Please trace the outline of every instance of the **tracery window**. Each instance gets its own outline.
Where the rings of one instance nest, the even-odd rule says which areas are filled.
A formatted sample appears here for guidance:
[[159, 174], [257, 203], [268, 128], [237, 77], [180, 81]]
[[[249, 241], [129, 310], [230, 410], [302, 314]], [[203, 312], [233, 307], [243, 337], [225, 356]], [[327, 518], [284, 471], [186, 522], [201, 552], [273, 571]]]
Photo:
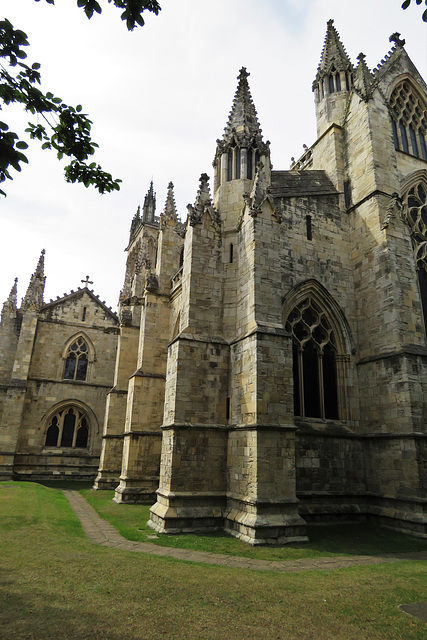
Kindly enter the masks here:
[[50, 420], [48, 428], [46, 433], [45, 446], [50, 447], [87, 448], [89, 436], [89, 423], [85, 414], [79, 409], [75, 407], [66, 407], [57, 411]]
[[396, 87], [392, 93], [390, 99], [390, 103], [393, 133], [395, 148], [403, 151], [417, 157], [427, 160], [426, 135], [427, 137], [427, 107], [425, 103], [412, 87], [409, 81], [405, 80]]
[[85, 341], [82, 337], [78, 337], [70, 346], [67, 352], [64, 370], [63, 379], [82, 381], [86, 380], [88, 363], [88, 347]]
[[293, 368], [294, 390], [294, 411], [295, 415], [304, 417], [338, 419], [338, 399], [336, 361], [337, 349], [335, 335], [327, 315], [313, 299], [312, 296], [308, 296], [298, 304], [289, 315], [286, 322], [286, 327], [293, 337]]
[[407, 223], [411, 230], [412, 240], [414, 252], [414, 258], [417, 268], [418, 281], [425, 329], [427, 335], [427, 184], [421, 181], [410, 189], [405, 199], [404, 215]]

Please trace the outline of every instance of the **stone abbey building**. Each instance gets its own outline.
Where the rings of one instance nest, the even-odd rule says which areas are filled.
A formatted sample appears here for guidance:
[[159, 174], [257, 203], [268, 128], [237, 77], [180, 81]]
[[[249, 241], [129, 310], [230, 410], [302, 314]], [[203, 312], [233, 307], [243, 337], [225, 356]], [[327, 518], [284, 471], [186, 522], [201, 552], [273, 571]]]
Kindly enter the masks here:
[[[427, 278], [427, 87], [408, 56], [398, 33], [391, 35], [392, 49], [372, 73], [361, 53], [353, 66], [331, 19], [314, 84], [318, 139], [288, 171], [271, 168], [269, 143], [264, 141], [244, 68], [240, 71], [237, 89], [222, 139], [217, 141], [212, 183], [204, 173], [184, 225], [178, 218], [171, 183], [163, 212], [157, 217], [153, 184], [132, 222], [124, 286], [120, 296], [118, 324], [113, 314], [104, 315], [101, 344], [111, 353], [119, 330], [113, 385], [107, 392], [101, 458], [94, 488], [114, 488], [117, 502], [152, 502], [150, 524], [157, 532], [177, 532], [223, 528], [251, 544], [306, 541], [306, 523], [364, 518], [420, 536], [427, 536]], [[20, 478], [26, 452], [36, 458], [61, 443], [65, 420], [59, 393], [63, 388], [71, 344], [90, 346], [79, 316], [79, 329], [64, 336], [57, 354], [56, 386], [31, 420], [17, 417], [4, 401], [0, 449]], [[24, 393], [20, 380], [37, 355], [28, 356], [32, 340], [19, 337], [17, 354], [22, 343], [21, 368], [3, 376], [6, 395]], [[86, 453], [89, 440], [74, 429], [72, 448], [58, 447], [63, 455]], [[72, 380], [67, 388], [90, 389], [91, 382]], [[12, 303], [8, 304], [1, 329], [13, 320]], [[84, 288], [73, 296], [85, 296], [99, 309], [99, 302]], [[39, 314], [49, 314], [69, 301], [65, 299], [52, 308], [41, 307]], [[24, 398], [24, 417], [35, 397], [34, 393]], [[41, 367], [26, 385], [37, 387]]]

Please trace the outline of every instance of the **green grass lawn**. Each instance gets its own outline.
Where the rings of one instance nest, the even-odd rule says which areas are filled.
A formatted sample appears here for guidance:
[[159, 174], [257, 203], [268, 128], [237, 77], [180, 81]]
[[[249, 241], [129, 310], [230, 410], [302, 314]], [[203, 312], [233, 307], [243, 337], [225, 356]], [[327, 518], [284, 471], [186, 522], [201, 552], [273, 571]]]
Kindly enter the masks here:
[[350, 555], [376, 555], [388, 553], [401, 553], [415, 551], [427, 551], [427, 540], [415, 538], [375, 526], [363, 524], [316, 526], [309, 527], [308, 533], [310, 541], [306, 543], [292, 544], [281, 547], [252, 547], [222, 532], [217, 532], [209, 535], [191, 534], [171, 535], [157, 534], [146, 525], [149, 515], [149, 506], [119, 504], [112, 502], [114, 491], [94, 491], [89, 488], [79, 491], [100, 515], [107, 520], [128, 540], [154, 543], [159, 545], [174, 547], [268, 560], [294, 560], [302, 558], [313, 558], [323, 556]]
[[311, 571], [292, 574], [252, 571], [189, 563], [95, 545], [86, 536], [61, 490], [32, 483], [0, 483], [0, 640], [133, 640], [240, 640], [247, 638], [258, 640], [421, 640], [426, 638], [427, 624], [399, 612], [398, 604], [427, 600], [427, 563], [412, 561], [328, 571]]

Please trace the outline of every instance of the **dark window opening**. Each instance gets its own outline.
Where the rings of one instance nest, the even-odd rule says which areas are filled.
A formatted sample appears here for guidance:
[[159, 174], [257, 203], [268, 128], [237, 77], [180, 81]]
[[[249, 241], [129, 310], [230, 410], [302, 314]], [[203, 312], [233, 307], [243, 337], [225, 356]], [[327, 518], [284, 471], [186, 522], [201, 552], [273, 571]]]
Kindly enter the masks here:
[[404, 152], [409, 153], [408, 140], [405, 125], [401, 122], [400, 121], [399, 126], [401, 136], [402, 146]]
[[427, 154], [426, 143], [424, 134], [420, 131], [419, 133], [419, 137], [421, 152], [422, 158], [425, 160], [427, 160]]
[[229, 420], [231, 416], [231, 408], [230, 397], [227, 397], [226, 400], [226, 420]]
[[87, 308], [85, 307], [83, 307], [82, 316], [82, 321], [84, 322], [86, 318], [86, 314]]
[[88, 354], [87, 356], [88, 348], [83, 338], [79, 337], [69, 347], [65, 363], [63, 378], [67, 380], [75, 380], [82, 381], [86, 380], [88, 363]]
[[252, 149], [248, 149], [247, 154], [247, 177], [248, 179], [252, 179], [253, 175], [252, 165], [253, 161], [253, 154]]
[[179, 267], [180, 269], [183, 265], [184, 261], [184, 248], [182, 248], [180, 252], [179, 259]]
[[50, 447], [79, 448], [87, 448], [89, 439], [89, 424], [87, 419], [83, 413], [78, 409], [74, 407], [70, 407], [67, 409], [63, 409], [57, 412], [52, 418], [46, 432], [45, 446]]
[[318, 352], [311, 341], [305, 344], [303, 352], [302, 365], [303, 390], [304, 394], [304, 415], [308, 417], [321, 418], [319, 379], [319, 363]]
[[233, 154], [231, 149], [228, 153], [228, 165], [227, 180], [230, 181], [232, 180], [233, 160]]
[[412, 126], [410, 126], [409, 129], [411, 144], [412, 150], [412, 154], [417, 157], [418, 157], [418, 149], [415, 131], [414, 130]]
[[399, 150], [399, 144], [397, 128], [396, 122], [393, 119], [392, 122], [393, 136], [395, 148], [397, 150]]
[[348, 209], [350, 207], [351, 201], [351, 197], [350, 182], [351, 181], [348, 180], [344, 181], [344, 195], [345, 207]]
[[338, 419], [338, 407], [336, 366], [335, 359], [335, 355], [329, 345], [326, 345], [324, 350], [322, 362], [323, 366], [323, 383], [324, 393], [325, 417], [331, 419]]
[[420, 265], [417, 272], [421, 302], [423, 320], [425, 332], [427, 337], [427, 274], [425, 268], [421, 265]]
[[329, 92], [330, 94], [334, 93], [335, 90], [334, 85], [334, 79], [333, 75], [330, 75], [329, 78]]
[[233, 263], [234, 255], [234, 250], [233, 243], [230, 243], [229, 252], [229, 262], [232, 263]]
[[235, 177], [236, 179], [240, 179], [241, 171], [241, 152], [240, 148], [236, 148], [235, 155]]
[[312, 239], [312, 220], [310, 215], [306, 215], [306, 236], [309, 241], [313, 240]]
[[341, 82], [340, 75], [338, 72], [335, 77], [336, 85], [336, 89], [337, 91], [341, 91]]
[[59, 430], [58, 423], [57, 425], [58, 420], [56, 416], [52, 419], [52, 420], [50, 425], [47, 431], [46, 438], [46, 446], [57, 446], [58, 442]]

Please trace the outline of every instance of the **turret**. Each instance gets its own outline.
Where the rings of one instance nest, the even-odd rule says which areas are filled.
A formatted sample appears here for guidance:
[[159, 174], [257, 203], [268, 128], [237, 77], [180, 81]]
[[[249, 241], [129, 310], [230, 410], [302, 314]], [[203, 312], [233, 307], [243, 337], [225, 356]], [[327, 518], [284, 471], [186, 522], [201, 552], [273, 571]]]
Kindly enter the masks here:
[[222, 185], [227, 182], [246, 179], [253, 180], [255, 175], [257, 165], [260, 159], [270, 172], [270, 157], [269, 142], [264, 143], [260, 126], [258, 121], [257, 114], [251, 95], [247, 79], [249, 75], [243, 66], [238, 77], [238, 84], [234, 99], [222, 140], [217, 140], [217, 149], [213, 163], [214, 171], [214, 193]]
[[348, 97], [353, 83], [353, 66], [340, 39], [339, 35], [333, 24], [333, 20], [329, 20], [327, 24], [327, 32], [316, 76], [312, 86], [315, 96], [317, 123], [317, 131], [318, 137], [333, 123], [342, 125], [345, 115]]

